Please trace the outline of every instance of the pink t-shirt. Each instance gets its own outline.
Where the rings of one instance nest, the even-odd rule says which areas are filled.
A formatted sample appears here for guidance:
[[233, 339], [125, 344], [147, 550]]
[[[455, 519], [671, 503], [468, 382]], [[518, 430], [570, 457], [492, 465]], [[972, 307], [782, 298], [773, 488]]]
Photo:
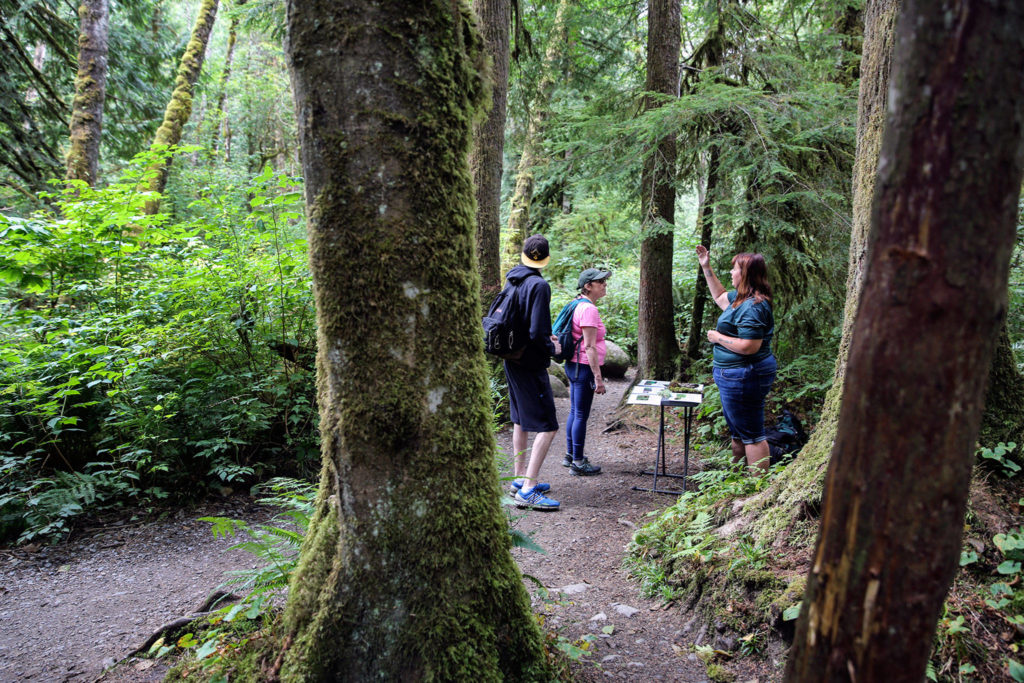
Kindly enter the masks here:
[[596, 343], [598, 366], [603, 365], [606, 354], [606, 345], [605, 340], [606, 330], [596, 306], [587, 300], [583, 300], [574, 310], [572, 322], [573, 337], [578, 340], [577, 352], [571, 360], [583, 364], [589, 364], [589, 359], [584, 345], [582, 327], [595, 327], [597, 332]]

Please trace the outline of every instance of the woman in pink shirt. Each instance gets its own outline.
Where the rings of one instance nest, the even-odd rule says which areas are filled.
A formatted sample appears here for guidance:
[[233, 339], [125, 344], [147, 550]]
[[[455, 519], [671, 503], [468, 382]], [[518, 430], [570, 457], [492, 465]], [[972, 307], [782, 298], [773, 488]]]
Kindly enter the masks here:
[[605, 336], [606, 332], [596, 305], [597, 300], [606, 295], [607, 279], [612, 272], [589, 267], [580, 274], [578, 281], [581, 302], [575, 308], [572, 319], [573, 336], [577, 343], [576, 354], [564, 365], [570, 384], [570, 409], [566, 424], [566, 453], [562, 465], [570, 468], [571, 474], [581, 476], [600, 474], [601, 468], [590, 463], [584, 455], [586, 430], [594, 394], [604, 394], [606, 390], [601, 370], [606, 354]]

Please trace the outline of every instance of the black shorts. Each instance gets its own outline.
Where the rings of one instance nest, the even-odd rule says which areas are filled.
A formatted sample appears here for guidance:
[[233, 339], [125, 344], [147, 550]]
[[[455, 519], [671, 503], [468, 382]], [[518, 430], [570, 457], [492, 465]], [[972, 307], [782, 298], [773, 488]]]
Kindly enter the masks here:
[[518, 363], [505, 361], [504, 367], [509, 389], [511, 421], [527, 432], [550, 432], [557, 431], [559, 427], [548, 373], [546, 368], [538, 370], [525, 369]]

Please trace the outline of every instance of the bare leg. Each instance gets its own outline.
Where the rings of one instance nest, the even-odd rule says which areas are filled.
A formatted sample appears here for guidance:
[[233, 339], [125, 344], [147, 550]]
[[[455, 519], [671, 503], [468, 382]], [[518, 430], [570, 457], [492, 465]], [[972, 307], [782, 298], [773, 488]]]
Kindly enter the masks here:
[[514, 475], [517, 480], [521, 480], [526, 473], [527, 467], [527, 463], [526, 452], [528, 440], [528, 433], [522, 429], [519, 424], [514, 424], [512, 439], [512, 443], [514, 452]]
[[555, 435], [556, 431], [536, 433], [528, 466], [526, 470], [523, 485], [524, 490], [530, 489], [536, 484], [539, 472]]
[[740, 441], [736, 439], [731, 440], [732, 460], [733, 464], [747, 461], [746, 460], [746, 452], [745, 445]]
[[754, 444], [749, 444], [745, 446], [746, 458], [747, 463], [752, 473], [759, 474], [766, 472], [770, 466], [770, 454], [768, 441], [765, 440]]

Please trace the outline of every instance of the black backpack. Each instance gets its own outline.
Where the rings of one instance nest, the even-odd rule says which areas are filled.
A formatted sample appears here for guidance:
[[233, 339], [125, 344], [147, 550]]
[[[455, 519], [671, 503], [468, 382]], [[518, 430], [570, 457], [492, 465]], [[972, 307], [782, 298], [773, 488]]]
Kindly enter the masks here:
[[774, 465], [783, 460], [784, 457], [791, 454], [794, 458], [808, 439], [798, 418], [789, 411], [784, 409], [781, 416], [775, 425], [766, 429], [766, 433], [770, 454], [770, 463]]
[[496, 296], [482, 321], [484, 336], [484, 349], [488, 353], [506, 360], [515, 360], [522, 356], [529, 338], [529, 324], [520, 308], [516, 294], [517, 286], [509, 282]]
[[572, 317], [577, 306], [583, 300], [577, 297], [564, 305], [553, 323], [553, 333], [558, 339], [561, 349], [559, 353], [552, 356], [553, 361], [560, 363], [573, 360], [577, 352], [578, 342], [572, 334]]

